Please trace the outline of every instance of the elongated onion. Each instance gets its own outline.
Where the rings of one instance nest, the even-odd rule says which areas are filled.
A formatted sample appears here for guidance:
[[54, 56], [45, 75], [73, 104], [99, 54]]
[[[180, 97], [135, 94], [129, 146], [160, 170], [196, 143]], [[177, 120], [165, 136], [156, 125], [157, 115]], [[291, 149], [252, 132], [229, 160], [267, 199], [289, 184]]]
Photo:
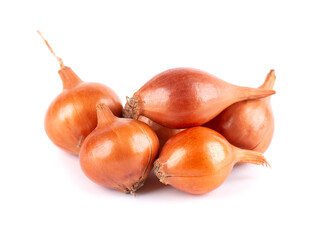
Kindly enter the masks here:
[[126, 104], [122, 116], [136, 119], [141, 115], [145, 116], [161, 125], [171, 128], [185, 128], [202, 125], [211, 120], [227, 107], [234, 103], [245, 100], [265, 97], [275, 93], [275, 91], [271, 90], [241, 87], [228, 83], [212, 75], [197, 69], [187, 68], [176, 68], [160, 73], [154, 77], [138, 90]]

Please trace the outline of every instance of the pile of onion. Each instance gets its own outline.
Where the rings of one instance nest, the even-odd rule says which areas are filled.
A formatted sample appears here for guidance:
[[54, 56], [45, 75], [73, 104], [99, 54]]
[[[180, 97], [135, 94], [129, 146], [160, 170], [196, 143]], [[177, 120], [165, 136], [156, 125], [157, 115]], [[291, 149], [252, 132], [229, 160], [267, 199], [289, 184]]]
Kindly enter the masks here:
[[140, 88], [127, 102], [123, 111], [120, 99], [112, 89], [100, 83], [83, 82], [70, 68], [64, 65], [62, 59], [57, 57], [48, 43], [39, 32], [49, 49], [60, 63], [59, 74], [63, 83], [63, 90], [50, 104], [45, 117], [45, 131], [52, 142], [64, 151], [78, 155], [82, 171], [93, 182], [105, 187], [132, 194], [142, 187], [152, 169], [161, 182], [191, 194], [205, 194], [219, 187], [227, 178], [236, 163], [246, 163], [269, 166], [263, 154], [270, 144], [274, 129], [274, 120], [270, 103], [270, 95], [276, 93], [273, 89], [275, 75], [272, 69], [268, 75], [263, 85], [259, 88], [242, 87], [231, 84], [201, 70], [190, 68], [176, 68], [165, 71], [155, 76]]

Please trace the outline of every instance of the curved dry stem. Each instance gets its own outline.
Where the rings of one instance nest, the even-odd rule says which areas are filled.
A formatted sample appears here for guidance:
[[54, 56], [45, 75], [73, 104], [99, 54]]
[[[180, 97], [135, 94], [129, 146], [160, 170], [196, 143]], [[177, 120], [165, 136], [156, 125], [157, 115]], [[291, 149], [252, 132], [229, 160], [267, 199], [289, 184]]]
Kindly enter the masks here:
[[64, 68], [63, 60], [55, 54], [55, 53], [52, 48], [49, 44], [48, 41], [47, 41], [39, 30], [37, 30], [37, 32], [41, 37], [47, 46], [51, 53], [55, 56], [58, 61], [60, 65], [61, 70], [63, 68]]

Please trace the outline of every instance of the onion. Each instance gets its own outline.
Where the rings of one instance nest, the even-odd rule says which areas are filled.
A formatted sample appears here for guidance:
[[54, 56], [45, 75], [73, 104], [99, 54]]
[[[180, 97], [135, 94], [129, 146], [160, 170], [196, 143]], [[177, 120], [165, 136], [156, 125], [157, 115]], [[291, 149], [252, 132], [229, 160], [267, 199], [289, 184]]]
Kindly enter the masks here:
[[134, 194], [143, 184], [151, 170], [155, 159], [159, 150], [159, 141], [154, 131], [149, 126], [142, 122], [131, 119], [124, 119], [115, 117], [106, 104], [99, 104], [97, 107], [98, 124], [96, 128], [85, 140], [83, 144], [79, 155], [81, 167], [86, 176], [94, 182], [100, 185], [127, 193]]
[[128, 99], [123, 112], [123, 116], [136, 119], [141, 115], [145, 116], [161, 125], [172, 128], [184, 128], [196, 126], [204, 124], [212, 119], [223, 110], [232, 104], [244, 100], [265, 97], [275, 93], [273, 90], [259, 89], [244, 87], [240, 87], [226, 82], [210, 74], [199, 70], [188, 68], [176, 68], [161, 73], [155, 76], [137, 91], [132, 98]]
[[[260, 99], [243, 101], [232, 105], [225, 110], [215, 118], [206, 124], [206, 126], [215, 130], [221, 134], [231, 143], [237, 147], [261, 152], [265, 152], [270, 144], [273, 136], [274, 128], [274, 119], [270, 102], [270, 97]], [[261, 89], [272, 90], [276, 77], [272, 69], [267, 76], [264, 83], [260, 88]]]
[[139, 115], [138, 120], [143, 122], [150, 126], [155, 132], [157, 134], [159, 141], [160, 145], [160, 149], [161, 149], [167, 140], [176, 134], [184, 130], [185, 129], [180, 129], [168, 128], [161, 125], [144, 116], [140, 116]]
[[61, 68], [58, 72], [63, 82], [63, 90], [51, 103], [46, 113], [45, 120], [45, 131], [52, 142], [61, 149], [67, 152], [78, 155], [82, 144], [84, 140], [95, 128], [97, 123], [96, 110], [96, 104], [103, 103], [108, 105], [111, 110], [115, 115], [120, 116], [122, 109], [122, 105], [120, 100], [116, 93], [111, 89], [103, 84], [84, 82], [76, 75], [72, 69], [64, 65], [62, 59], [57, 57], [48, 43], [41, 34], [42, 33], [38, 32], [41, 36], [52, 53], [58, 59]]
[[230, 144], [222, 135], [211, 129], [204, 127], [194, 127], [181, 132], [169, 139], [163, 147], [158, 159], [154, 162], [154, 171], [156, 175], [162, 183], [170, 185], [182, 191], [193, 194], [203, 194], [212, 191], [222, 184], [230, 173], [235, 164], [241, 162], [270, 166], [261, 153], [253, 151], [240, 149]]

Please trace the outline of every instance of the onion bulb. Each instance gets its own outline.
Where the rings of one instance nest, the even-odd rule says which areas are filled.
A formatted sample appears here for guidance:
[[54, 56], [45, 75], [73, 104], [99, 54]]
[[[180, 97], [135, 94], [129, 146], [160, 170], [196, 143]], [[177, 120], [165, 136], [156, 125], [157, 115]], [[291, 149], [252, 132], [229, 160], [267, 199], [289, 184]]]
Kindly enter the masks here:
[[98, 124], [94, 131], [88, 135], [83, 144], [79, 155], [81, 168], [87, 177], [94, 182], [100, 185], [127, 193], [134, 194], [143, 184], [151, 170], [155, 159], [159, 150], [159, 141], [154, 131], [146, 124], [137, 120], [118, 118], [113, 115], [107, 105], [100, 103], [97, 107]]
[[60, 69], [58, 72], [63, 83], [63, 90], [51, 103], [46, 113], [45, 120], [45, 131], [52, 142], [61, 149], [67, 152], [78, 155], [82, 144], [84, 140], [95, 128], [97, 123], [96, 110], [96, 105], [100, 103], [107, 104], [113, 113], [117, 116], [121, 116], [122, 106], [121, 101], [115, 92], [110, 88], [102, 84], [98, 83], [83, 82], [70, 67], [65, 66], [61, 58], [57, 57], [48, 43], [41, 34], [42, 33], [38, 32], [41, 36], [50, 50], [60, 63]]
[[254, 99], [268, 96], [276, 92], [271, 90], [241, 87], [228, 83], [210, 74], [196, 69], [188, 68], [177, 68], [168, 70], [157, 75], [140, 88], [127, 102], [123, 111], [123, 116], [136, 119], [141, 115], [145, 116], [161, 125], [171, 128], [185, 128], [202, 125], [209, 121], [230, 105], [237, 102], [249, 99]]
[[[273, 137], [274, 127], [274, 119], [270, 102], [270, 97], [239, 102], [232, 105], [226, 109], [215, 118], [206, 124], [206, 126], [217, 131], [221, 134], [231, 143], [237, 147], [260, 152], [265, 152], [269, 146]], [[276, 77], [272, 69], [268, 74], [263, 85], [259, 87], [261, 89], [272, 90]]]
[[239, 162], [270, 166], [261, 153], [253, 151], [240, 149], [230, 144], [222, 135], [211, 129], [199, 126], [185, 130], [177, 134], [168, 140], [162, 149], [158, 159], [154, 162], [154, 171], [156, 175], [162, 183], [170, 185], [182, 191], [193, 194], [203, 194], [212, 191], [221, 185], [226, 179], [230, 173], [234, 165]]

